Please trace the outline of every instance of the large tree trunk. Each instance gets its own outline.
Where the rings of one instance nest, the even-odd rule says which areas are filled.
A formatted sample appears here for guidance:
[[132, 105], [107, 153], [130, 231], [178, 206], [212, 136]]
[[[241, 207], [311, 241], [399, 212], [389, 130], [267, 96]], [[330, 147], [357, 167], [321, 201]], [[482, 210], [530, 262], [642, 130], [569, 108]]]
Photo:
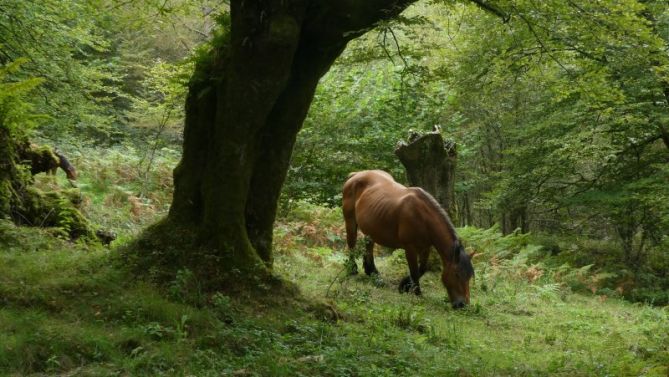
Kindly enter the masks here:
[[454, 191], [454, 182], [457, 154], [455, 144], [446, 143], [437, 128], [435, 131], [419, 135], [415, 134], [410, 136], [408, 142], [402, 142], [395, 151], [396, 154], [405, 168], [409, 185], [421, 187], [432, 194], [442, 207], [447, 211], [453, 222], [457, 224], [457, 215]]
[[190, 84], [186, 107], [183, 156], [174, 173], [175, 192], [169, 215], [164, 221], [149, 229], [137, 244], [128, 249], [131, 263], [142, 270], [149, 267], [192, 268], [202, 278], [214, 284], [229, 273], [238, 271], [255, 276], [268, 274], [272, 261], [272, 233], [279, 194], [285, 178], [295, 139], [308, 110], [318, 81], [344, 49], [348, 41], [364, 33], [381, 20], [396, 16], [414, 0], [341, 0], [332, 2], [284, 0], [248, 1], [232, 0], [231, 5], [231, 27], [228, 35], [220, 39], [205, 59], [199, 62]]

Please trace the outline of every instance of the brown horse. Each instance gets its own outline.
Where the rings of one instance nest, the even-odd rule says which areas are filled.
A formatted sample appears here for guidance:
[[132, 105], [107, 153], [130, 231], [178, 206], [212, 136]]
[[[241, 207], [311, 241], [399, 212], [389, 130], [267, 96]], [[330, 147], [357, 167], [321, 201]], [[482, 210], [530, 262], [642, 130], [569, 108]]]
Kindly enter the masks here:
[[400, 292], [414, 291], [417, 296], [421, 294], [419, 279], [426, 272], [430, 246], [437, 250], [442, 262], [442, 282], [446, 288], [453, 308], [461, 308], [469, 303], [469, 280], [475, 275], [470, 257], [466, 254], [447, 215], [432, 196], [421, 188], [413, 187], [408, 188], [396, 182], [388, 173], [378, 170], [368, 170], [351, 174], [343, 187], [343, 211], [346, 225], [347, 243], [351, 251], [356, 245], [358, 228], [371, 239], [366, 243], [366, 252], [363, 259], [363, 266], [367, 274], [378, 273], [374, 263], [373, 251], [374, 243], [395, 249], [404, 248], [410, 274], [401, 281], [399, 287]]

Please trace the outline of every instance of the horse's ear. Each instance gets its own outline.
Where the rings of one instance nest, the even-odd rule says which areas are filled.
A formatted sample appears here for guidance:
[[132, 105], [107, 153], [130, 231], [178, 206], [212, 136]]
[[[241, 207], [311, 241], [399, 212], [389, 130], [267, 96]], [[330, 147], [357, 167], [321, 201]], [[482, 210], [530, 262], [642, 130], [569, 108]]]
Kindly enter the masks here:
[[456, 244], [454, 249], [453, 258], [454, 263], [460, 263], [460, 257], [462, 253], [466, 253], [465, 252], [463, 245], [458, 241], [456, 241]]

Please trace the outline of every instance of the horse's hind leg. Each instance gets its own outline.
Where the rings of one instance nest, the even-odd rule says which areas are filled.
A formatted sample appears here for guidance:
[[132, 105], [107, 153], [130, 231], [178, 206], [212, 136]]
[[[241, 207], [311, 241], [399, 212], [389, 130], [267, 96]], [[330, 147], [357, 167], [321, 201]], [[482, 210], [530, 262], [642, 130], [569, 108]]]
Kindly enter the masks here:
[[345, 222], [348, 252], [349, 252], [348, 259], [346, 263], [347, 270], [350, 275], [356, 275], [358, 272], [358, 268], [355, 260], [356, 256], [356, 251], [355, 249], [357, 241], [357, 223], [355, 217], [355, 209], [353, 203], [345, 198], [343, 204], [343, 213]]
[[405, 254], [407, 261], [409, 269], [410, 275], [405, 277], [399, 284], [399, 289], [400, 293], [403, 293], [413, 291], [417, 295], [421, 295], [421, 291], [419, 281], [421, 275], [419, 271], [418, 260], [418, 254], [413, 250], [405, 249]]
[[366, 275], [378, 274], [378, 271], [375, 265], [374, 258], [374, 241], [369, 236], [365, 236], [365, 249], [366, 247], [365, 253], [363, 257], [363, 265]]

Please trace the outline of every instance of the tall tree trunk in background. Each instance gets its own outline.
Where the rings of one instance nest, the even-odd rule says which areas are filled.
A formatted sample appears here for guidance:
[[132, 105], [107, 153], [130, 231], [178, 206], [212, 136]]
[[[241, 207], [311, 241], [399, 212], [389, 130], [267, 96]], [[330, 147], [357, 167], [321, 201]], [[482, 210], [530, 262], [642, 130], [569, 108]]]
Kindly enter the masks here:
[[408, 181], [411, 186], [418, 186], [432, 194], [449, 215], [454, 223], [457, 223], [458, 216], [456, 208], [454, 190], [455, 172], [457, 161], [457, 153], [455, 144], [445, 143], [439, 129], [422, 135], [410, 135], [408, 142], [402, 142], [394, 152], [405, 167]]
[[175, 190], [171, 209], [166, 219], [148, 230], [126, 254], [137, 268], [182, 266], [197, 269], [199, 274], [213, 277], [233, 271], [251, 272], [255, 276], [266, 274], [272, 263], [272, 234], [279, 194], [285, 178], [294, 142], [312, 100], [318, 81], [344, 49], [347, 42], [372, 28], [379, 21], [396, 16], [414, 0], [340, 0], [336, 1], [300, 0], [277, 0], [251, 1], [233, 0], [230, 5], [231, 26], [229, 35], [220, 39], [205, 59], [201, 59], [191, 80], [186, 107], [183, 156], [174, 173]]
[[508, 209], [503, 209], [501, 216], [501, 230], [504, 235], [512, 233], [518, 229], [522, 233], [527, 233], [529, 229], [527, 221], [527, 207], [519, 204]]
[[[660, 137], [668, 151], [669, 149], [669, 125], [661, 124], [660, 122], [657, 126], [660, 133]], [[665, 102], [665, 108], [669, 109], [669, 84], [665, 83], [663, 90]]]
[[11, 134], [9, 129], [0, 124], [0, 219], [9, 219], [13, 217], [14, 208], [20, 200], [20, 195], [16, 192], [21, 188], [26, 187], [30, 185], [30, 176], [25, 172], [21, 172], [20, 165], [20, 159], [19, 144], [24, 140], [18, 140]]
[[459, 219], [458, 226], [468, 226], [473, 225], [473, 220], [469, 194], [468, 192], [464, 192], [460, 198], [461, 204], [458, 208], [459, 210]]

